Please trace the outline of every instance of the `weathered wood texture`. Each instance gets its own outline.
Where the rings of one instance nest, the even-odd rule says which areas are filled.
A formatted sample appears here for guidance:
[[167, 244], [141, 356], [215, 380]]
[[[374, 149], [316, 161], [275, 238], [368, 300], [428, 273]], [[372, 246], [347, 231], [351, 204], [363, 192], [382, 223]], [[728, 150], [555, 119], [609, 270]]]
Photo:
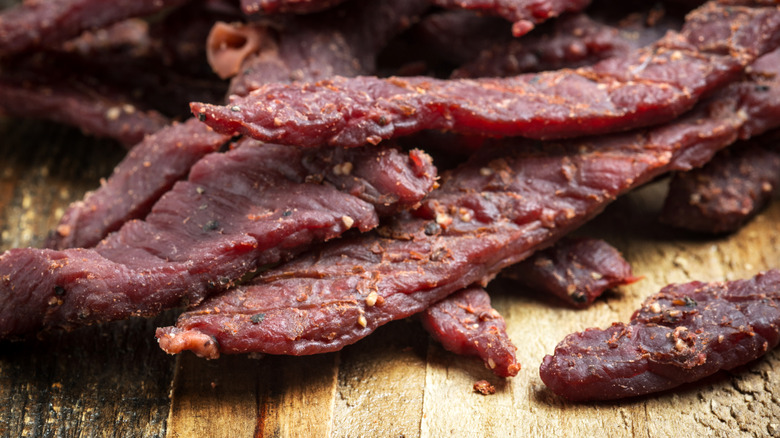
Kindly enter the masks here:
[[[72, 333], [52, 333], [39, 340], [0, 343], [0, 436], [261, 436], [270, 437], [331, 436], [335, 437], [542, 436], [579, 437], [780, 436], [780, 351], [752, 364], [711, 378], [701, 383], [652, 397], [609, 403], [576, 404], [565, 402], [548, 392], [538, 377], [539, 361], [569, 332], [627, 319], [644, 297], [670, 282], [740, 278], [780, 264], [780, 203], [776, 203], [738, 234], [717, 239], [691, 238], [654, 224], [663, 188], [662, 182], [618, 201], [581, 233], [605, 238], [622, 250], [644, 280], [610, 294], [585, 311], [572, 310], [499, 278], [490, 287], [495, 306], [505, 317], [524, 369], [509, 381], [493, 377], [478, 360], [454, 356], [430, 341], [415, 320], [389, 324], [364, 341], [336, 353], [313, 357], [227, 357], [205, 362], [190, 355], [170, 358], [155, 346], [154, 325], [172, 322], [173, 313], [148, 322], [139, 320], [86, 328]], [[0, 119], [0, 249], [39, 244], [67, 203], [94, 187], [124, 153], [113, 144], [83, 138], [78, 132], [49, 124]], [[472, 392], [472, 383], [485, 378], [497, 387], [496, 395], [484, 396]]]

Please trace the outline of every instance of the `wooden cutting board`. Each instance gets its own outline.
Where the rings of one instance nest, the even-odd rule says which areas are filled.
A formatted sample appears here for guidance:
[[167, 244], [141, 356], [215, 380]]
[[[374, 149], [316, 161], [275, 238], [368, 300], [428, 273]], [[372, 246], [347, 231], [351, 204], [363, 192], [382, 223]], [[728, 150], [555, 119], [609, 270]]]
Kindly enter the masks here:
[[[154, 328], [175, 321], [175, 311], [151, 320], [133, 320], [86, 328], [69, 333], [51, 333], [39, 340], [0, 343], [0, 436], [127, 436], [408, 437], [555, 436], [559, 437], [780, 436], [780, 353], [776, 349], [757, 362], [710, 378], [703, 382], [655, 396], [617, 402], [577, 404], [564, 401], [546, 390], [537, 373], [540, 362], [567, 333], [628, 318], [644, 297], [670, 282], [742, 278], [780, 264], [780, 203], [775, 203], [737, 234], [719, 238], [690, 237], [657, 225], [654, 219], [664, 192], [663, 180], [617, 201], [579, 234], [605, 238], [621, 250], [644, 280], [611, 293], [588, 310], [574, 311], [499, 278], [489, 287], [496, 307], [505, 318], [523, 368], [517, 377], [506, 380], [494, 377], [478, 360], [451, 355], [429, 339], [416, 320], [400, 321], [383, 327], [370, 337], [337, 353], [308, 357], [227, 357], [207, 362], [189, 354], [173, 357], [165, 354], [155, 345]], [[112, 143], [85, 138], [77, 131], [46, 123], [0, 119], [0, 249], [40, 245], [66, 206], [100, 183], [125, 152]], [[497, 393], [486, 397], [472, 391], [473, 382], [484, 378], [496, 385]]]

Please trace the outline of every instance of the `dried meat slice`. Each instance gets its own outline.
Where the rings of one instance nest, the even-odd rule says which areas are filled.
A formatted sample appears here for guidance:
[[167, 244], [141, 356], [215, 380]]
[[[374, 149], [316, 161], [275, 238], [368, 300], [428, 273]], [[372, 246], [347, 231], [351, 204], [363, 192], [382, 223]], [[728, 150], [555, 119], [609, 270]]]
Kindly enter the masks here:
[[109, 2], [98, 0], [58, 0], [56, 1], [26, 1], [18, 5], [2, 11], [0, 15], [0, 57], [41, 47], [55, 46], [77, 36], [84, 31], [102, 28], [128, 18], [151, 15], [164, 9], [181, 5], [189, 0], [120, 0]]
[[7, 116], [43, 119], [78, 127], [86, 134], [116, 140], [128, 148], [139, 142], [147, 135], [153, 133], [166, 126], [169, 122], [167, 117], [152, 109], [142, 109], [122, 94], [103, 86], [99, 88], [92, 84], [71, 81], [34, 83], [29, 80], [0, 74], [0, 113]]
[[585, 14], [566, 15], [551, 23], [551, 30], [545, 33], [529, 35], [525, 37], [487, 46], [478, 54], [452, 72], [451, 78], [505, 77], [526, 73], [577, 67], [590, 65], [607, 58], [625, 55], [662, 38], [665, 32], [680, 27], [673, 19], [651, 21], [652, 25], [647, 25], [650, 12], [645, 14], [633, 14], [615, 25], [604, 23]]
[[582, 308], [589, 306], [607, 290], [622, 285], [630, 284], [641, 279], [633, 275], [631, 267], [618, 250], [605, 241], [591, 238], [575, 238], [567, 237], [557, 242], [554, 246], [538, 252], [523, 262], [507, 270], [502, 274], [518, 281], [531, 288], [557, 296], [573, 307]]
[[448, 8], [461, 8], [500, 16], [513, 22], [512, 32], [514, 36], [521, 36], [532, 30], [536, 24], [567, 12], [580, 12], [590, 4], [590, 0], [432, 0], [436, 5]]
[[76, 248], [88, 248], [95, 245], [109, 233], [118, 230], [126, 221], [144, 218], [156, 201], [178, 181], [185, 178], [194, 164], [204, 156], [219, 149], [229, 141], [230, 137], [218, 134], [194, 119], [190, 119], [182, 124], [175, 123], [154, 133], [135, 146], [115, 169], [112, 175], [101, 183], [100, 188], [86, 194], [83, 200], [71, 204], [45, 243], [46, 247], [55, 249]]
[[482, 287], [469, 287], [449, 296], [425, 310], [421, 315], [423, 325], [433, 338], [442, 344], [444, 348], [457, 354], [479, 356], [488, 368], [500, 377], [509, 377], [517, 375], [521, 367], [515, 356], [516, 348], [506, 332], [506, 323], [499, 313], [492, 307], [488, 293]]
[[[378, 225], [377, 207], [387, 210], [417, 204], [432, 187], [436, 176], [430, 159], [419, 150], [405, 154], [390, 148], [366, 148], [328, 153], [268, 144], [259, 145], [250, 139], [232, 151], [208, 155], [191, 168], [189, 180], [179, 182], [157, 202], [145, 220], [131, 221], [105, 239], [94, 249], [43, 250], [39, 249], [12, 249], [0, 255], [0, 338], [19, 336], [45, 328], [69, 328], [91, 323], [155, 314], [165, 308], [198, 303], [206, 296], [226, 288], [246, 274], [268, 264], [288, 259], [313, 243], [334, 238], [352, 229], [366, 231]], [[392, 190], [380, 197], [375, 193], [385, 189]]]
[[447, 130], [491, 136], [524, 136], [536, 138], [563, 138], [646, 126], [667, 121], [690, 109], [702, 95], [717, 89], [738, 77], [740, 72], [758, 57], [780, 45], [780, 7], [725, 6], [714, 0], [688, 15], [682, 32], [669, 34], [657, 43], [623, 57], [607, 59], [591, 67], [517, 76], [512, 78], [465, 80], [440, 80], [424, 77], [379, 79], [375, 77], [341, 78], [301, 85], [266, 85], [241, 98], [234, 98], [228, 106], [193, 103], [190, 108], [196, 116], [220, 132], [231, 134], [239, 132], [262, 140], [302, 146], [336, 145], [345, 147], [358, 146], [427, 129]]
[[659, 219], [663, 223], [676, 227], [697, 232], [718, 234], [736, 231], [760, 211], [770, 201], [780, 185], [780, 151], [777, 147], [780, 136], [775, 132], [770, 138], [751, 140], [723, 151], [702, 168], [675, 174], [672, 180]]
[[191, 350], [202, 357], [213, 358], [223, 353], [255, 352], [300, 355], [335, 351], [366, 336], [382, 324], [418, 313], [450, 294], [475, 283], [486, 283], [502, 269], [526, 258], [539, 249], [544, 248], [600, 212], [615, 197], [666, 172], [700, 166], [718, 150], [732, 143], [738, 137], [749, 137], [780, 123], [780, 77], [770, 74], [780, 68], [778, 63], [767, 74], [729, 86], [682, 118], [667, 125], [641, 131], [566, 142], [542, 143], [515, 139], [494, 150], [486, 150], [457, 169], [443, 175], [440, 188], [431, 193], [420, 208], [366, 235], [330, 242], [258, 276], [248, 284], [236, 287], [181, 315], [175, 327], [158, 328], [157, 335], [161, 348], [170, 353]]
[[708, 283], [698, 282], [670, 285], [648, 298], [634, 314], [628, 324], [616, 323], [606, 329], [590, 329], [567, 336], [555, 349], [554, 354], [545, 357], [540, 369], [541, 379], [554, 393], [576, 401], [616, 399], [658, 392], [701, 379], [720, 370], [727, 370], [759, 358], [780, 342], [780, 271], [772, 270], [747, 280]]

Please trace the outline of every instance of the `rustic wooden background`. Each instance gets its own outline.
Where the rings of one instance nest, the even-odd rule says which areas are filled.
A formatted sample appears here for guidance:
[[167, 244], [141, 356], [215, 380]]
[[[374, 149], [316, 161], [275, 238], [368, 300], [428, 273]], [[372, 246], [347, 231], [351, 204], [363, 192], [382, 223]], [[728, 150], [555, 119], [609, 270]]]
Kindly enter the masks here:
[[[524, 368], [517, 377], [505, 380], [494, 377], [478, 360], [454, 356], [430, 340], [416, 321], [402, 321], [385, 326], [366, 339], [337, 353], [311, 357], [227, 357], [207, 362], [188, 354], [172, 358], [155, 346], [154, 327], [174, 322], [174, 312], [149, 320], [135, 320], [90, 327], [69, 333], [50, 333], [38, 341], [0, 342], [0, 436], [136, 436], [181, 437], [198, 436], [336, 437], [543, 436], [574, 437], [780, 436], [780, 354], [776, 349], [759, 361], [668, 393], [620, 402], [577, 404], [564, 401], [547, 391], [537, 375], [540, 361], [567, 333], [628, 318], [644, 297], [670, 282], [740, 278], [779, 265], [780, 203], [775, 203], [741, 232], [724, 238], [698, 238], [676, 233], [653, 222], [664, 189], [662, 181], [618, 201], [580, 233], [606, 238], [623, 252], [644, 280], [610, 294], [586, 311], [571, 310], [499, 278], [490, 287], [496, 308], [504, 315]], [[65, 207], [108, 174], [125, 153], [112, 143], [83, 137], [78, 131], [51, 124], [0, 118], [0, 249], [39, 245]], [[497, 387], [497, 394], [484, 397], [472, 391], [473, 382], [485, 378]]]

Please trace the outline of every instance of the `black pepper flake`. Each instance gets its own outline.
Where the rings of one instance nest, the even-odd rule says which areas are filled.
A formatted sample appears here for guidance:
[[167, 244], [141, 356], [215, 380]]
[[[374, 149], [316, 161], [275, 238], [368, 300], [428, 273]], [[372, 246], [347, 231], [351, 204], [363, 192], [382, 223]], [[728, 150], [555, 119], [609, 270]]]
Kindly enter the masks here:
[[377, 122], [379, 126], [387, 126], [389, 122], [388, 121], [386, 117], [387, 116], [381, 115]]
[[287, 210], [282, 213], [283, 218], [284, 217], [288, 217], [292, 215], [292, 211], [291, 210]]
[[761, 92], [765, 92], [770, 90], [770, 87], [766, 85], [756, 85], [755, 87], [755, 91]]
[[254, 315], [250, 318], [251, 323], [258, 324], [262, 322], [265, 318], [265, 314], [263, 313], [259, 313]]
[[424, 231], [426, 235], [431, 236], [438, 234], [441, 230], [441, 227], [435, 222], [430, 222], [425, 226]]
[[687, 296], [683, 299], [685, 305], [689, 307], [693, 307], [697, 306], [697, 302], [692, 298]]
[[577, 291], [569, 295], [574, 302], [579, 303], [584, 303], [588, 300], [584, 293], [580, 291]]
[[202, 122], [206, 121], [206, 114], [204, 113], [199, 113], [198, 116], [198, 120]]
[[58, 285], [54, 287], [54, 291], [55, 295], [60, 296], [64, 296], [66, 292], [65, 288], [61, 286]]
[[215, 230], [219, 228], [219, 222], [215, 220], [212, 220], [208, 222], [202, 227], [203, 231], [211, 231]]

